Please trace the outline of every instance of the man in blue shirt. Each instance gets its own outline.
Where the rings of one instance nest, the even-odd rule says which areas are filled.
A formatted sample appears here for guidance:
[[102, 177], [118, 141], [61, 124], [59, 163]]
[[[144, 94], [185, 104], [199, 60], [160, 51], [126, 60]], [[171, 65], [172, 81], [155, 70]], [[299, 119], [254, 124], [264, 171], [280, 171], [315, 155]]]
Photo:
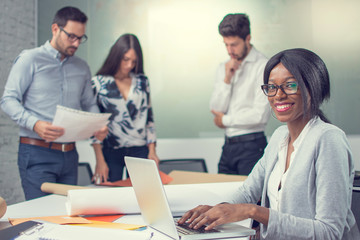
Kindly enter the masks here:
[[[16, 58], [9, 75], [1, 102], [1, 107], [20, 127], [20, 138], [18, 158], [19, 171], [26, 200], [32, 199], [45, 195], [40, 189], [42, 182], [51, 182], [69, 184], [77, 184], [77, 175], [78, 155], [74, 142], [68, 143], [54, 143], [56, 139], [64, 134], [64, 129], [51, 124], [58, 105], [91, 112], [99, 112], [91, 87], [91, 74], [87, 63], [74, 55], [80, 44], [86, 41], [85, 29], [87, 20], [86, 15], [78, 9], [73, 7], [64, 7], [56, 13], [51, 27], [52, 33], [52, 39], [40, 47], [24, 51]], [[107, 127], [105, 127], [93, 135], [100, 140], [104, 140], [107, 133]]]

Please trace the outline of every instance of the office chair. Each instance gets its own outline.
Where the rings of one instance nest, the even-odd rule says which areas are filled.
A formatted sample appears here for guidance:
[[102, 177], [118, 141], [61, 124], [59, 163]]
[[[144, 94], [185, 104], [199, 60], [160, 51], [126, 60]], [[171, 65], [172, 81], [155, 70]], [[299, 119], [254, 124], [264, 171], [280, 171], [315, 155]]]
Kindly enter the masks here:
[[[360, 171], [355, 171], [354, 184], [353, 183], [354, 188], [352, 194], [352, 200], [351, 209], [355, 217], [357, 224], [357, 225], [360, 230], [360, 189], [359, 191], [360, 183]], [[356, 190], [355, 188], [356, 186]]]
[[89, 163], [85, 162], [79, 162], [78, 167], [78, 178], [77, 185], [84, 186], [86, 186], [92, 184], [91, 180], [93, 176], [93, 174]]
[[360, 229], [360, 190], [357, 190], [353, 189], [352, 200], [351, 209], [355, 217], [355, 219], [359, 229]]
[[190, 158], [187, 158], [183, 159], [173, 159], [161, 160], [159, 164], [159, 170], [167, 174], [171, 172], [173, 170], [192, 171], [197, 172], [208, 172], [205, 160], [202, 158], [193, 158], [195, 159]]
[[353, 184], [354, 187], [360, 187], [360, 171], [355, 171], [355, 174]]

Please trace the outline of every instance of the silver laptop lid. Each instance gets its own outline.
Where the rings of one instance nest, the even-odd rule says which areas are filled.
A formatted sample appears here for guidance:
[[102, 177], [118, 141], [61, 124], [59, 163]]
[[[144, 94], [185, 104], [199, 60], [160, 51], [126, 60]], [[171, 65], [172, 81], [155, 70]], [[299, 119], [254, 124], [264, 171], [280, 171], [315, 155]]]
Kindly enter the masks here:
[[131, 180], [140, 209], [145, 222], [153, 228], [175, 239], [179, 239], [178, 235], [167, 199], [155, 161], [151, 160], [129, 157], [125, 156], [125, 160], [126, 166]]
[[[180, 239], [179, 235], [177, 231], [168, 201], [159, 173], [156, 163], [152, 160], [125, 156], [125, 161], [131, 180], [142, 215], [146, 223], [151, 227], [175, 239]], [[242, 237], [256, 234], [255, 230], [233, 223], [229, 223], [216, 227], [217, 233], [200, 233], [181, 236], [181, 239], [209, 239], [229, 237]]]

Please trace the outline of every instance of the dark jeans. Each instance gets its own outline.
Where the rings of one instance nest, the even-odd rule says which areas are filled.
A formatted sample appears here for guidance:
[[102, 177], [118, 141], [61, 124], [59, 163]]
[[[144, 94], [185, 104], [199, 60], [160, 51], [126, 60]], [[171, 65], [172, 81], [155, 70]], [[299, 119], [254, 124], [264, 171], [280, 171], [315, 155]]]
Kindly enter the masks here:
[[41, 188], [42, 183], [47, 182], [77, 185], [78, 163], [78, 154], [76, 149], [68, 152], [63, 152], [42, 147], [19, 143], [18, 164], [21, 181], [26, 200], [37, 198], [48, 194], [41, 191], [40, 186]]
[[117, 149], [109, 148], [103, 148], [103, 153], [104, 157], [109, 169], [109, 181], [113, 182], [115, 181], [122, 180], [123, 174], [123, 172], [125, 165], [124, 157], [127, 156], [143, 158], [147, 158], [148, 156], [148, 147], [146, 146], [142, 146], [138, 147], [126, 147]]
[[249, 175], [252, 169], [257, 162], [262, 156], [264, 152], [264, 148], [267, 146], [267, 141], [265, 135], [257, 138], [253, 140], [231, 143], [225, 142], [220, 160], [218, 166], [218, 172], [221, 173], [228, 174]]

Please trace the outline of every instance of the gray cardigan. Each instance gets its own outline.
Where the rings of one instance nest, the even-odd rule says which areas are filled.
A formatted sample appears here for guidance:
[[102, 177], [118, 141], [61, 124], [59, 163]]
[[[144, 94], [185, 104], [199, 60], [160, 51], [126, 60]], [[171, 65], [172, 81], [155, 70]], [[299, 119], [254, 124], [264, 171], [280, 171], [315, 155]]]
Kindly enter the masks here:
[[[343, 131], [335, 126], [316, 119], [299, 148], [298, 152], [292, 162], [293, 166], [289, 170], [286, 182], [282, 187], [282, 195], [279, 212], [270, 208], [268, 226], [261, 225], [261, 239], [267, 239], [285, 240], [304, 239], [360, 239], [360, 234], [351, 209], [352, 187], [354, 175], [354, 166], [350, 149], [346, 136]], [[245, 182], [233, 196], [232, 203], [255, 203], [261, 198], [261, 206], [269, 207], [269, 200], [267, 196], [267, 188], [269, 177], [278, 158], [279, 144], [288, 134], [288, 126], [281, 126], [273, 134], [263, 156], [255, 166]]]

